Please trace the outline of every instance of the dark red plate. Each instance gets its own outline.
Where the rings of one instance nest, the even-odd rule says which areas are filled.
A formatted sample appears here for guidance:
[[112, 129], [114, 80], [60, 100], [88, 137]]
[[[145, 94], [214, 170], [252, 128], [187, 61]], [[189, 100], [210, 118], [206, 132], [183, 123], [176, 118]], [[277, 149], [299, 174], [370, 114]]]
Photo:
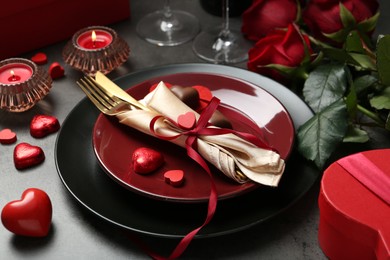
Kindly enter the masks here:
[[[97, 119], [92, 133], [94, 150], [100, 164], [108, 175], [125, 187], [144, 195], [157, 199], [179, 202], [200, 202], [208, 200], [210, 192], [210, 179], [206, 172], [195, 162], [186, 155], [186, 150], [171, 143], [139, 132], [125, 125], [120, 124], [116, 118], [101, 114]], [[291, 152], [294, 139], [294, 126], [289, 114], [281, 103], [269, 93], [260, 87], [239, 79], [223, 75], [199, 73], [182, 73], [166, 75], [151, 79], [135, 86], [129, 86], [128, 93], [137, 99], [143, 98], [149, 91], [151, 85], [160, 81], [183, 86], [203, 85], [209, 88], [215, 96], [219, 98], [227, 111], [234, 117], [230, 117], [234, 130], [249, 132], [256, 135], [263, 135], [270, 145], [276, 149], [285, 160]], [[165, 163], [161, 168], [149, 175], [141, 175], [134, 172], [131, 165], [132, 152], [139, 147], [148, 147], [159, 151], [164, 155]], [[238, 184], [228, 178], [215, 168], [211, 168], [218, 193], [219, 199], [225, 199], [240, 195], [260, 186], [252, 182]], [[181, 169], [185, 171], [185, 184], [180, 187], [174, 187], [164, 182], [164, 172], [173, 169]]]

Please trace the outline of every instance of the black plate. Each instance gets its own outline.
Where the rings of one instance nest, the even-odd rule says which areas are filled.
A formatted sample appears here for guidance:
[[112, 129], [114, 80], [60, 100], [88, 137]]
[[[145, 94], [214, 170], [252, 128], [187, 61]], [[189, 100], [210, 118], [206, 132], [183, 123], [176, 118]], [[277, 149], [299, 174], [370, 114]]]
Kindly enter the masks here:
[[[120, 186], [108, 177], [100, 167], [93, 151], [92, 140], [91, 136], [93, 127], [99, 113], [89, 100], [85, 98], [72, 110], [64, 122], [58, 135], [56, 144], [55, 155], [57, 170], [62, 181], [71, 194], [84, 206], [95, 214], [110, 222], [130, 230], [146, 234], [162, 237], [181, 237], [200, 225], [204, 220], [207, 210], [207, 203], [191, 204], [182, 204], [153, 200], [129, 191]], [[288, 208], [306, 193], [315, 182], [319, 175], [319, 171], [307, 163], [298, 153], [294, 151], [287, 163], [285, 173], [278, 188], [263, 187], [238, 197], [219, 202], [213, 221], [200, 231], [196, 237], [207, 237], [223, 235], [239, 231], [272, 218]], [[286, 108], [290, 114], [296, 129], [313, 115], [311, 111], [303, 101], [292, 92], [283, 86], [269, 79], [243, 69], [221, 65], [205, 64], [179, 64], [158, 67], [136, 72], [117, 79], [116, 83], [121, 87], [126, 88], [157, 76], [177, 73], [194, 72], [200, 72], [220, 74], [233, 76], [250, 82], [260, 86], [275, 96]]]

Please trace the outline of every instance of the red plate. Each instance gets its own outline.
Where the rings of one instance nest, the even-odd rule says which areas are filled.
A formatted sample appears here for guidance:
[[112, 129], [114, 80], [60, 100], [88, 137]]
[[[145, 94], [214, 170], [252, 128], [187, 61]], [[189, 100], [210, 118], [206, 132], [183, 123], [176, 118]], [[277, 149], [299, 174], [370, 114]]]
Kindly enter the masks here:
[[[101, 165], [108, 175], [125, 187], [144, 195], [157, 199], [179, 202], [202, 202], [208, 200], [210, 192], [210, 179], [207, 173], [195, 162], [186, 155], [186, 150], [171, 143], [139, 132], [125, 125], [120, 124], [116, 117], [109, 117], [101, 114], [96, 121], [93, 132], [93, 144], [95, 153]], [[229, 117], [234, 129], [259, 135], [259, 130], [270, 145], [278, 151], [283, 159], [287, 159], [292, 149], [294, 138], [294, 128], [293, 123], [288, 113], [282, 104], [270, 94], [258, 86], [235, 78], [222, 75], [201, 73], [183, 73], [166, 75], [146, 81], [127, 90], [130, 95], [137, 99], [142, 99], [148, 92], [151, 85], [162, 81], [183, 86], [203, 85], [209, 88], [215, 96], [220, 99], [224, 107], [234, 117]], [[159, 151], [164, 155], [165, 163], [161, 168], [149, 175], [139, 175], [132, 170], [131, 161], [133, 151], [140, 147], [148, 147]], [[238, 184], [225, 176], [217, 169], [211, 168], [218, 193], [219, 199], [225, 199], [240, 195], [260, 186], [251, 182], [243, 184]], [[173, 187], [164, 181], [164, 171], [181, 168], [185, 173], [185, 184], [180, 187]]]

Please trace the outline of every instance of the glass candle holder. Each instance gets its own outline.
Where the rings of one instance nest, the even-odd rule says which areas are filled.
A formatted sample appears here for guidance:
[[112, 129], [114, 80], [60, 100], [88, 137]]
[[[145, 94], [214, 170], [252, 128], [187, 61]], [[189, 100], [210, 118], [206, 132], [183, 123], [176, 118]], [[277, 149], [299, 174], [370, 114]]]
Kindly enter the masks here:
[[114, 30], [110, 28], [102, 26], [92, 26], [80, 30], [74, 34], [71, 40], [64, 47], [62, 55], [65, 62], [74, 68], [83, 72], [88, 75], [93, 76], [99, 71], [106, 74], [123, 64], [128, 58], [130, 51], [128, 44], [124, 40], [120, 38]]
[[35, 63], [30, 60], [21, 58], [11, 58], [1, 61], [0, 62], [0, 108], [12, 112], [22, 112], [31, 108], [48, 94], [52, 86], [52, 80], [48, 73], [43, 69], [38, 67]]

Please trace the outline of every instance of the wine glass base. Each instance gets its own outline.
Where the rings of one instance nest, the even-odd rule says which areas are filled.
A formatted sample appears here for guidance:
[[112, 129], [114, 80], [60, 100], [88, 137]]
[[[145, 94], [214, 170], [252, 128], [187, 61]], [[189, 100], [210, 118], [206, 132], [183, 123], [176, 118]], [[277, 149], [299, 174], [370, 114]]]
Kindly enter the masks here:
[[242, 62], [248, 59], [248, 51], [252, 46], [252, 42], [246, 39], [238, 32], [230, 30], [228, 36], [220, 37], [221, 31], [208, 32], [206, 31], [202, 32], [194, 39], [193, 46], [193, 50], [196, 55], [201, 58], [209, 62], [220, 64], [230, 64]]
[[144, 17], [139, 21], [137, 25], [136, 30], [140, 37], [141, 37], [150, 43], [155, 44], [159, 46], [174, 46], [179, 45], [192, 40], [199, 31], [200, 26], [197, 18], [191, 14], [183, 11], [175, 10], [171, 11], [172, 15], [170, 18], [166, 18], [163, 11], [160, 10], [149, 14]]

